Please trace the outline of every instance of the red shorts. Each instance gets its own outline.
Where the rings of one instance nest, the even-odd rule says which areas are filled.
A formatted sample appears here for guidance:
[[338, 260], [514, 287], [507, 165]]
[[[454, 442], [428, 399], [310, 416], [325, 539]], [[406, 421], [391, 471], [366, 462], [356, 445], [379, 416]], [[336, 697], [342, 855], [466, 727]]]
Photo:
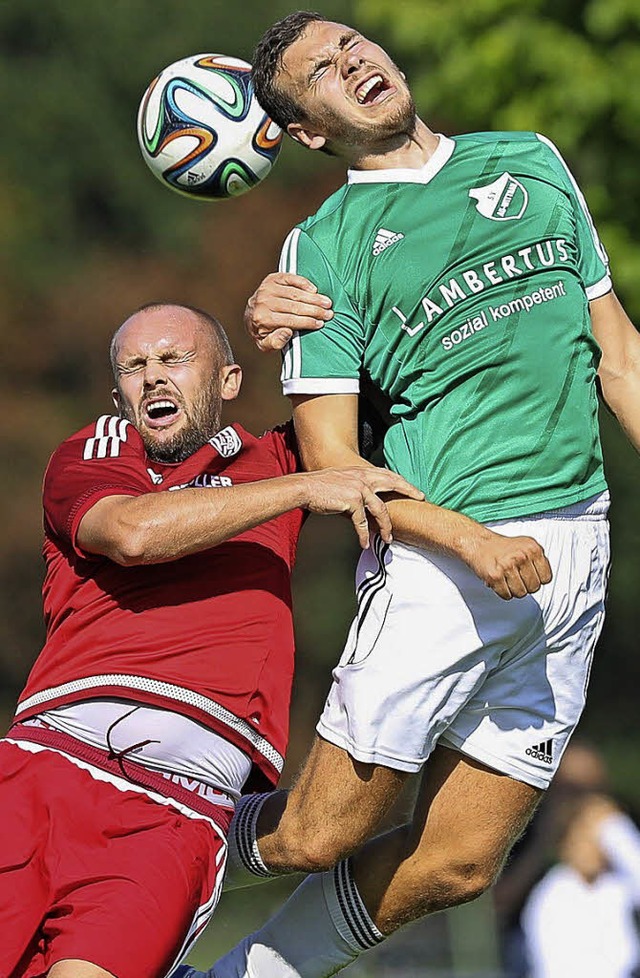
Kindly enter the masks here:
[[48, 749], [33, 753], [8, 742], [0, 742], [0, 975], [4, 978], [41, 978], [56, 961], [70, 958], [92, 962], [118, 978], [163, 978], [188, 951], [208, 921], [219, 899], [226, 856], [226, 835], [233, 811], [219, 807], [218, 829], [206, 819], [189, 817], [170, 804], [161, 804], [144, 793], [121, 789], [108, 781], [100, 781], [68, 759]]

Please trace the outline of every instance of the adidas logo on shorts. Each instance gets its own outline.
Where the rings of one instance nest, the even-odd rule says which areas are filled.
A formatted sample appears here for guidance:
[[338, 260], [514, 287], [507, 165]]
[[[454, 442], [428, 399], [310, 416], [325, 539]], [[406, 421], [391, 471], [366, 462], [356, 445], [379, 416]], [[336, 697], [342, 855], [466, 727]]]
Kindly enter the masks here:
[[526, 750], [525, 754], [547, 764], [552, 764], [553, 762], [552, 750], [553, 746], [553, 739], [548, 740], [537, 745], [534, 745]]
[[380, 254], [387, 248], [396, 243], [404, 238], [403, 234], [399, 232], [394, 232], [380, 227], [376, 235], [372, 250], [372, 255], [377, 256]]

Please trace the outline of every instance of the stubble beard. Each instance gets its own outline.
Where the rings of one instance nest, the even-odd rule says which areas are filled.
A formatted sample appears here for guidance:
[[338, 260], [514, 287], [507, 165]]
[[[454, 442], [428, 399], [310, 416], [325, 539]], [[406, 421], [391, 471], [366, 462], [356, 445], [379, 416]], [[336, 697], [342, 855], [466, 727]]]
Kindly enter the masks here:
[[324, 112], [320, 122], [329, 144], [355, 145], [372, 149], [383, 146], [396, 138], [410, 136], [416, 129], [416, 107], [411, 93], [407, 91], [404, 98], [398, 101], [392, 114], [374, 125], [361, 125], [351, 120], [347, 120], [330, 110]]
[[[135, 410], [131, 406], [123, 402], [122, 415], [136, 427], [142, 439], [147, 456], [151, 461], [163, 464], [173, 464], [183, 462], [201, 448], [219, 431], [221, 423], [221, 401], [219, 384], [214, 381], [204, 388], [189, 411], [181, 400], [179, 401], [185, 420], [180, 429], [160, 443], [144, 425], [138, 423]], [[159, 396], [165, 393], [178, 401], [174, 393], [159, 391], [155, 392]]]

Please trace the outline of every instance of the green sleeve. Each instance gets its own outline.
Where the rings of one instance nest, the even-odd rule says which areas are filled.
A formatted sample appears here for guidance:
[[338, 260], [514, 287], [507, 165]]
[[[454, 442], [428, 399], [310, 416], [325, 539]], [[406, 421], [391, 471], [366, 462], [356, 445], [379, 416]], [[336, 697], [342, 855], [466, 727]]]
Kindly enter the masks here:
[[303, 275], [316, 285], [320, 292], [332, 297], [334, 317], [318, 331], [296, 333], [283, 352], [283, 364], [281, 378], [284, 394], [299, 394], [358, 393], [364, 347], [364, 328], [360, 317], [344, 286], [323, 252], [307, 233], [296, 227], [284, 243], [279, 270]]
[[577, 237], [579, 252], [579, 269], [588, 299], [598, 298], [611, 290], [612, 284], [609, 272], [608, 256], [600, 240], [585, 199], [576, 181], [557, 148], [549, 139], [537, 133], [538, 139], [547, 147], [549, 163], [557, 177], [563, 190], [567, 193], [573, 204], [576, 220]]

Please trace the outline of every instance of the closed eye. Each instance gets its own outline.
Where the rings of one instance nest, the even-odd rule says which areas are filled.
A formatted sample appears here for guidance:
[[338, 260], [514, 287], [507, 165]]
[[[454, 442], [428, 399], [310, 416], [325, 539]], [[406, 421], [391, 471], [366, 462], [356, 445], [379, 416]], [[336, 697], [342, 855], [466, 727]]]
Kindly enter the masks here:
[[133, 374], [143, 369], [146, 361], [139, 361], [129, 362], [125, 364], [117, 364], [117, 371], [120, 376]]
[[339, 42], [339, 46], [341, 50], [346, 47], [350, 47], [353, 43], [362, 40], [361, 36], [355, 31], [352, 31], [342, 35]]
[[316, 81], [322, 75], [323, 71], [333, 63], [334, 59], [328, 58], [316, 64], [312, 70], [309, 76], [309, 83]]
[[[322, 74], [325, 69], [335, 63], [336, 56], [328, 57], [316, 63], [313, 67], [308, 79], [310, 83], [316, 81]], [[354, 32], [348, 32], [341, 36], [338, 42], [338, 47], [339, 51], [352, 48], [363, 40], [362, 36]]]
[[[157, 357], [149, 358], [158, 361], [167, 366], [177, 365], [191, 361], [195, 355], [194, 351], [179, 352], [173, 351], [167, 351], [162, 353]], [[134, 374], [144, 369], [148, 361], [148, 358], [135, 358], [117, 365], [117, 371], [119, 375], [129, 375]]]
[[163, 353], [159, 358], [162, 363], [169, 364], [176, 364], [186, 362], [192, 359], [194, 355], [191, 351], [184, 353]]

